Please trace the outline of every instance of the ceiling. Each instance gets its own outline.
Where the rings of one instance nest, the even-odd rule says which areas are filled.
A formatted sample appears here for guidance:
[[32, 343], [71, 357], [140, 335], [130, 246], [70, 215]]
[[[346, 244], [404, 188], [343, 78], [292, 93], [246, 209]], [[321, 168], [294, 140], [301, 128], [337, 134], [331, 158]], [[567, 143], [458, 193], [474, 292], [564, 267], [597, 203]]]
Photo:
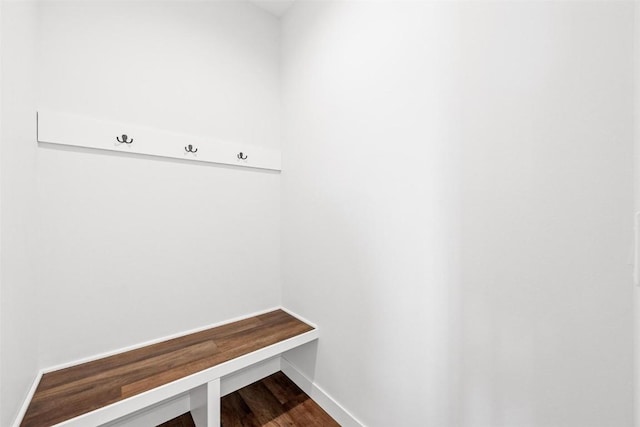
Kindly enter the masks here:
[[253, 4], [265, 10], [274, 15], [279, 17], [283, 15], [291, 6], [295, 0], [248, 0]]

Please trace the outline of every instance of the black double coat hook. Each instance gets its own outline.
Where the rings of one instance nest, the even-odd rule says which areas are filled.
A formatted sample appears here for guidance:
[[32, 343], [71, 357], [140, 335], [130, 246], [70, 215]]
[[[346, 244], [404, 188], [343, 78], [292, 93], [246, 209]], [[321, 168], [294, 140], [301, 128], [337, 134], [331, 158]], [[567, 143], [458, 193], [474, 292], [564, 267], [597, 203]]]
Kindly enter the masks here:
[[238, 159], [243, 160], [245, 160], [249, 157], [247, 155], [243, 155], [243, 154], [241, 151], [237, 156]]
[[125, 134], [122, 135], [122, 139], [121, 141], [120, 137], [116, 137], [116, 139], [119, 143], [123, 143], [130, 144], [134, 141], [133, 140], [132, 138], [129, 142], [127, 139], [128, 139], [128, 136]]
[[199, 150], [196, 148], [194, 149], [193, 145], [189, 144], [189, 145], [184, 147], [186, 152], [193, 153], [195, 153]]

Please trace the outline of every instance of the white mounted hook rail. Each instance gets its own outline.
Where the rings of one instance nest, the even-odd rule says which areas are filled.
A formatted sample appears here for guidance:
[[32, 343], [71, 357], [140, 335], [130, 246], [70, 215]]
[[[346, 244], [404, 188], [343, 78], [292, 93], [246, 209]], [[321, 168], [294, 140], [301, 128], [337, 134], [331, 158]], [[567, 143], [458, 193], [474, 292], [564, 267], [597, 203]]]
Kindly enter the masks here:
[[120, 152], [131, 153], [229, 165], [281, 171], [281, 155], [279, 150], [269, 149], [246, 144], [223, 141], [140, 126], [103, 120], [71, 114], [40, 110], [38, 114], [38, 142], [57, 144]]

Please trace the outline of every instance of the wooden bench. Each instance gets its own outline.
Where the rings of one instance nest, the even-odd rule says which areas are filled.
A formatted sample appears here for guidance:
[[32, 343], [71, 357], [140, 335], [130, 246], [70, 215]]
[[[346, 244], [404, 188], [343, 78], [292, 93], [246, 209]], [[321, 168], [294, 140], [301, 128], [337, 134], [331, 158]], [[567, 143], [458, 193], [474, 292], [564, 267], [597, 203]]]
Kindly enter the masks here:
[[280, 309], [270, 312], [213, 328], [44, 374], [37, 387], [20, 425], [25, 427], [68, 426], [96, 426], [109, 423], [181, 395], [188, 395], [190, 409], [198, 427], [219, 427], [220, 389], [221, 379], [254, 365], [273, 358], [288, 350], [317, 339], [317, 329]]

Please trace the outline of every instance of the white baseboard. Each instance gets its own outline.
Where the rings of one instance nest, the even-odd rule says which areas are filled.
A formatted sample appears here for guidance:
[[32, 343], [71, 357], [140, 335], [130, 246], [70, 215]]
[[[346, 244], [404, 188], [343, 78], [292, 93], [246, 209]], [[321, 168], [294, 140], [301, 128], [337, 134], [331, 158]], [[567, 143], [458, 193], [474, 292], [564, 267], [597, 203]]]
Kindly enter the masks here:
[[33, 397], [43, 375], [45, 371], [40, 370], [36, 375], [31, 387], [28, 392], [18, 413], [13, 423], [13, 427], [19, 427], [25, 415], [29, 405]]
[[323, 409], [343, 427], [364, 427], [366, 426], [351, 414], [326, 392], [303, 374], [284, 357], [281, 357], [281, 371], [308, 395]]

